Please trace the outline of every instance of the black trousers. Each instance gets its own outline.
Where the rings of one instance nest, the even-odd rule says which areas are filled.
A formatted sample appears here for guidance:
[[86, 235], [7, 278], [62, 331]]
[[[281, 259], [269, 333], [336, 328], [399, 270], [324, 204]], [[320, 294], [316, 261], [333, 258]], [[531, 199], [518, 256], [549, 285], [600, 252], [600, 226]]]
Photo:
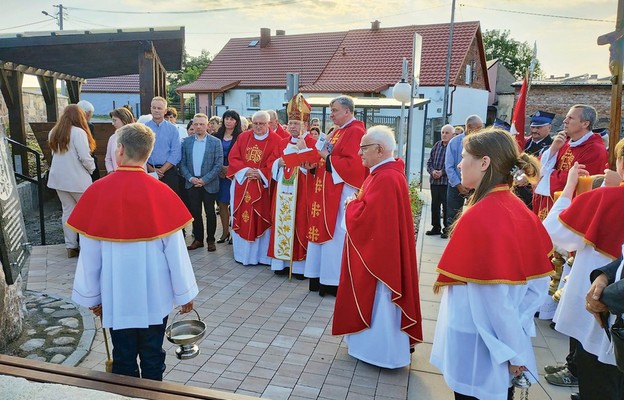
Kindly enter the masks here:
[[179, 188], [178, 184], [179, 180], [177, 170], [177, 168], [173, 167], [166, 171], [160, 181], [164, 183], [168, 186], [177, 194], [179, 193]]
[[188, 207], [191, 214], [194, 219], [193, 224], [193, 235], [195, 240], [202, 242], [204, 241], [204, 226], [202, 212], [202, 206], [206, 216], [206, 243], [215, 243], [216, 220], [215, 207], [215, 202], [217, 197], [217, 193], [208, 193], [204, 188], [192, 187], [186, 190], [188, 198]]
[[[480, 400], [475, 397], [465, 395], [455, 392], [454, 393], [454, 399], [457, 400]], [[514, 389], [515, 388], [511, 387], [508, 389], [508, 393], [507, 400], [512, 400], [514, 395]]]
[[599, 362], [596, 356], [584, 350], [581, 343], [577, 343], [575, 354], [575, 358], [579, 383], [579, 392], [581, 400], [620, 400], [624, 399], [624, 373], [620, 372], [616, 366]]
[[431, 218], [433, 230], [441, 231], [440, 214], [441, 207], [443, 211], [443, 217], [442, 221], [445, 230], [448, 227], [447, 222], [448, 215], [447, 208], [447, 185], [431, 185], [430, 189], [432, 198], [431, 209], [432, 214]]
[[447, 208], [447, 227], [450, 228], [457, 218], [463, 207], [465, 202], [465, 198], [460, 194], [459, 190], [455, 187], [448, 185], [447, 188], [447, 198], [446, 202]]

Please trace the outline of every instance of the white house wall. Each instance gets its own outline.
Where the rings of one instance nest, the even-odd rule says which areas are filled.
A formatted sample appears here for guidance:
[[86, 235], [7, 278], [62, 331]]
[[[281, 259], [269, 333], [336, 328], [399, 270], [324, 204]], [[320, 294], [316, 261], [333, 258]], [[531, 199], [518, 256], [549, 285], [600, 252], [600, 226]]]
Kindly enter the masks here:
[[463, 125], [467, 117], [474, 114], [479, 115], [485, 122], [487, 114], [487, 109], [489, 92], [481, 89], [476, 89], [464, 87], [457, 87], [457, 89], [454, 93], [452, 107], [449, 122], [453, 125]]
[[139, 111], [140, 97], [139, 93], [103, 93], [83, 92], [79, 95], [81, 100], [86, 100], [93, 104], [95, 109], [94, 115], [107, 115], [115, 108], [121, 107], [127, 104], [131, 105], [136, 116]]

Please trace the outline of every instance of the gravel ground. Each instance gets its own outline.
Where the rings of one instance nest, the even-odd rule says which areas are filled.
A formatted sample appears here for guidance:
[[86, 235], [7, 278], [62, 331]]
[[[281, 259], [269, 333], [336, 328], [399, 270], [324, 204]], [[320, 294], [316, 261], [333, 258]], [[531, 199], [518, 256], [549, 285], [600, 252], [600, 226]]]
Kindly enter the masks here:
[[[46, 239], [46, 245], [59, 244], [64, 243], [64, 238], [61, 220], [62, 212], [60, 201], [54, 193], [44, 204], [44, 216]], [[39, 215], [38, 209], [36, 209], [26, 215], [24, 215], [27, 237], [30, 243], [34, 245], [41, 245], [41, 241]]]

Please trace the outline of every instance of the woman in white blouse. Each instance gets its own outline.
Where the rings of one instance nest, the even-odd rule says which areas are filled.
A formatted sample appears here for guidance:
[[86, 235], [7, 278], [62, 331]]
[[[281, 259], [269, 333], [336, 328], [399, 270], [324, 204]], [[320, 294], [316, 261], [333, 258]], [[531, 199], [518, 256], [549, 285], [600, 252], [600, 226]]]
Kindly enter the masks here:
[[[112, 124], [116, 130], [126, 125], [134, 122], [134, 118], [131, 112], [124, 107], [113, 109], [109, 114], [112, 120]], [[112, 173], [118, 168], [115, 158], [115, 149], [117, 145], [117, 136], [116, 131], [109, 139], [105, 158], [105, 162], [107, 173]]]
[[66, 227], [65, 223], [82, 194], [92, 182], [91, 175], [95, 168], [95, 164], [91, 154], [95, 149], [95, 142], [88, 127], [85, 113], [76, 105], [71, 105], [66, 107], [55, 126], [51, 129], [48, 140], [52, 154], [52, 159], [48, 179], [48, 187], [56, 190], [62, 205], [62, 218], [65, 241], [68, 257], [76, 257], [79, 251], [78, 236], [76, 232]]

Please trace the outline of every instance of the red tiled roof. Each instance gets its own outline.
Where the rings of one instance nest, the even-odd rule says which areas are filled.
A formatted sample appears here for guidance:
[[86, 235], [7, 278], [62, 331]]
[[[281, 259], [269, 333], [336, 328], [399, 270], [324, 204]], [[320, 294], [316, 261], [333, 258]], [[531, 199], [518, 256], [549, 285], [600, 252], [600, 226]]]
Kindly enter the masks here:
[[[271, 36], [271, 43], [262, 50], [259, 45], [248, 48], [249, 43], [256, 38], [231, 39], [196, 81], [178, 88], [179, 92], [207, 92], [227, 90], [224, 84], [240, 81], [236, 86], [247, 88], [285, 88], [286, 72], [300, 72], [300, 89], [305, 92], [377, 93], [393, 85], [400, 80], [402, 58], [411, 59], [413, 35], [417, 31], [423, 38], [423, 44], [420, 81], [421, 86], [444, 86], [449, 30], [450, 24], [435, 24], [385, 28], [374, 31], [369, 29], [355, 30], [345, 32], [276, 36]], [[477, 37], [481, 46], [479, 22], [455, 23], [454, 30], [451, 69], [451, 83], [455, 82], [473, 41]], [[484, 54], [479, 61], [485, 63]]]
[[115, 93], [113, 92], [122, 93], [139, 93], [139, 74], [130, 74], [132, 75], [113, 76], [109, 77], [93, 78], [88, 79], [86, 83], [82, 85], [82, 92], [100, 92]]
[[249, 88], [258, 88], [285, 87], [286, 73], [299, 73], [300, 86], [311, 84], [316, 81], [347, 32], [332, 33], [272, 36], [270, 44], [266, 48], [261, 48], [259, 43], [253, 47], [249, 47], [249, 43], [259, 38], [241, 38], [231, 39], [212, 61], [196, 81], [176, 88], [178, 92], [203, 92], [222, 91], [226, 84], [239, 81], [238, 86]]
[[[370, 29], [349, 31], [318, 80], [313, 85], [301, 87], [304, 92], [378, 92], [380, 87], [386, 88], [393, 85], [401, 79], [402, 58], [407, 57], [410, 72], [414, 33], [419, 33], [423, 39], [421, 62], [420, 86], [444, 86], [449, 32], [449, 24], [430, 25], [410, 26], [391, 28], [382, 28], [376, 31]], [[454, 29], [451, 70], [451, 84], [455, 79], [479, 28], [479, 22], [456, 23]]]

